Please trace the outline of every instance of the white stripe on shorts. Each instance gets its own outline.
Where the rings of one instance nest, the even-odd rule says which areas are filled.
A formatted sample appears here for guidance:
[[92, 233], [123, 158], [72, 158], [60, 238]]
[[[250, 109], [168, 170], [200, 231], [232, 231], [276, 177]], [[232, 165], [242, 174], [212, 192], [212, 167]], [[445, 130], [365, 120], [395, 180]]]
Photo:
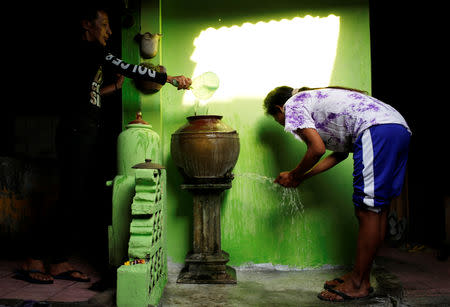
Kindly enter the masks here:
[[370, 129], [366, 129], [363, 133], [361, 141], [362, 141], [363, 153], [363, 162], [364, 168], [362, 172], [364, 180], [364, 192], [366, 195], [363, 201], [366, 206], [374, 207], [374, 182], [373, 159], [373, 149], [372, 140], [371, 136]]

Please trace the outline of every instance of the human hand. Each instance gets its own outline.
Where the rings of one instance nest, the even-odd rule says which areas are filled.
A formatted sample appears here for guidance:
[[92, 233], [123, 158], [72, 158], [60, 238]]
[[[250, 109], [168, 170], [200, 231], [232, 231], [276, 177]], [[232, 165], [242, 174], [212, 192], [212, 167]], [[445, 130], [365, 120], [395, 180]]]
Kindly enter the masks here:
[[167, 76], [167, 82], [171, 83], [174, 86], [178, 88], [178, 90], [183, 89], [189, 89], [192, 83], [192, 81], [191, 79], [184, 76], [177, 76], [173, 77], [171, 76]]
[[100, 90], [100, 95], [102, 96], [111, 94], [116, 91], [121, 89], [124, 81], [124, 76], [120, 74], [116, 74], [116, 78], [117, 78], [116, 82], [112, 83], [102, 87]]
[[119, 89], [121, 89], [124, 82], [125, 77], [124, 76], [120, 74], [116, 74], [117, 79], [115, 83], [115, 86], [116, 90]]
[[302, 181], [302, 180], [295, 178], [291, 172], [285, 171], [287, 172], [281, 172], [275, 180], [274, 183], [277, 183], [285, 187], [297, 187]]

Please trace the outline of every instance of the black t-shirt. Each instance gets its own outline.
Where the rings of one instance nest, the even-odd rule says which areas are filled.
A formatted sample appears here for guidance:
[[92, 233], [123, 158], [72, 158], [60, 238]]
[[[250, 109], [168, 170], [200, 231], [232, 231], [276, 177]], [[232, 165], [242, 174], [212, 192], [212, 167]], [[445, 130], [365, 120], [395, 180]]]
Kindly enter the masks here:
[[65, 77], [63, 84], [65, 94], [62, 103], [62, 109], [65, 114], [61, 117], [71, 126], [77, 126], [81, 123], [89, 123], [96, 124], [100, 122], [101, 118], [101, 101], [100, 92], [103, 82], [103, 73], [106, 69], [109, 72], [120, 74], [133, 79], [151, 81], [164, 85], [166, 82], [167, 74], [157, 72], [142, 66], [127, 63], [110, 53], [104, 48], [98, 44], [85, 41], [81, 41], [76, 49], [70, 51], [72, 60], [62, 68], [66, 71], [64, 75]]

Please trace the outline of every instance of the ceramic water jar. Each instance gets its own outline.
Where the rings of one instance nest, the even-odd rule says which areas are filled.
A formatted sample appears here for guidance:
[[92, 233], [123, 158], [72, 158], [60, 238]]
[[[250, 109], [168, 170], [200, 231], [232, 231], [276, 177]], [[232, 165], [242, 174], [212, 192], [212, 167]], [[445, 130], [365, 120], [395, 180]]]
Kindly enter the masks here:
[[240, 148], [238, 132], [221, 121], [222, 116], [216, 115], [200, 115], [187, 117], [188, 123], [180, 128], [172, 134], [171, 145], [171, 153], [174, 163], [180, 168], [181, 172], [186, 178], [187, 182], [208, 182], [212, 183], [231, 180], [232, 176], [231, 172], [237, 161]]
[[151, 159], [156, 162], [160, 162], [160, 137], [156, 132], [152, 130], [152, 126], [146, 122], [142, 120], [142, 114], [138, 113], [136, 119], [129, 123], [124, 131], [120, 133], [117, 143], [117, 153], [118, 161], [117, 159], [118, 175], [125, 175], [134, 174], [133, 166], [147, 159]]

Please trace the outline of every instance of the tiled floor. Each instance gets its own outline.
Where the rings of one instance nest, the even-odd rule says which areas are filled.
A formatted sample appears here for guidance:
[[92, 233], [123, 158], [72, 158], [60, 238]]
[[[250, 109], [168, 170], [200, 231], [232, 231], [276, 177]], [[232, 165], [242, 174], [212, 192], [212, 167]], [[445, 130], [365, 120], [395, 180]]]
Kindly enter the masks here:
[[39, 301], [73, 302], [86, 301], [99, 293], [89, 289], [92, 285], [100, 279], [99, 274], [94, 271], [93, 268], [84, 262], [76, 259], [70, 259], [76, 268], [88, 274], [92, 281], [88, 283], [83, 283], [64, 280], [54, 280], [53, 284], [44, 285], [40, 284], [33, 284], [13, 278], [15, 269], [19, 267], [20, 263], [15, 261], [0, 260], [0, 299], [17, 299]]

